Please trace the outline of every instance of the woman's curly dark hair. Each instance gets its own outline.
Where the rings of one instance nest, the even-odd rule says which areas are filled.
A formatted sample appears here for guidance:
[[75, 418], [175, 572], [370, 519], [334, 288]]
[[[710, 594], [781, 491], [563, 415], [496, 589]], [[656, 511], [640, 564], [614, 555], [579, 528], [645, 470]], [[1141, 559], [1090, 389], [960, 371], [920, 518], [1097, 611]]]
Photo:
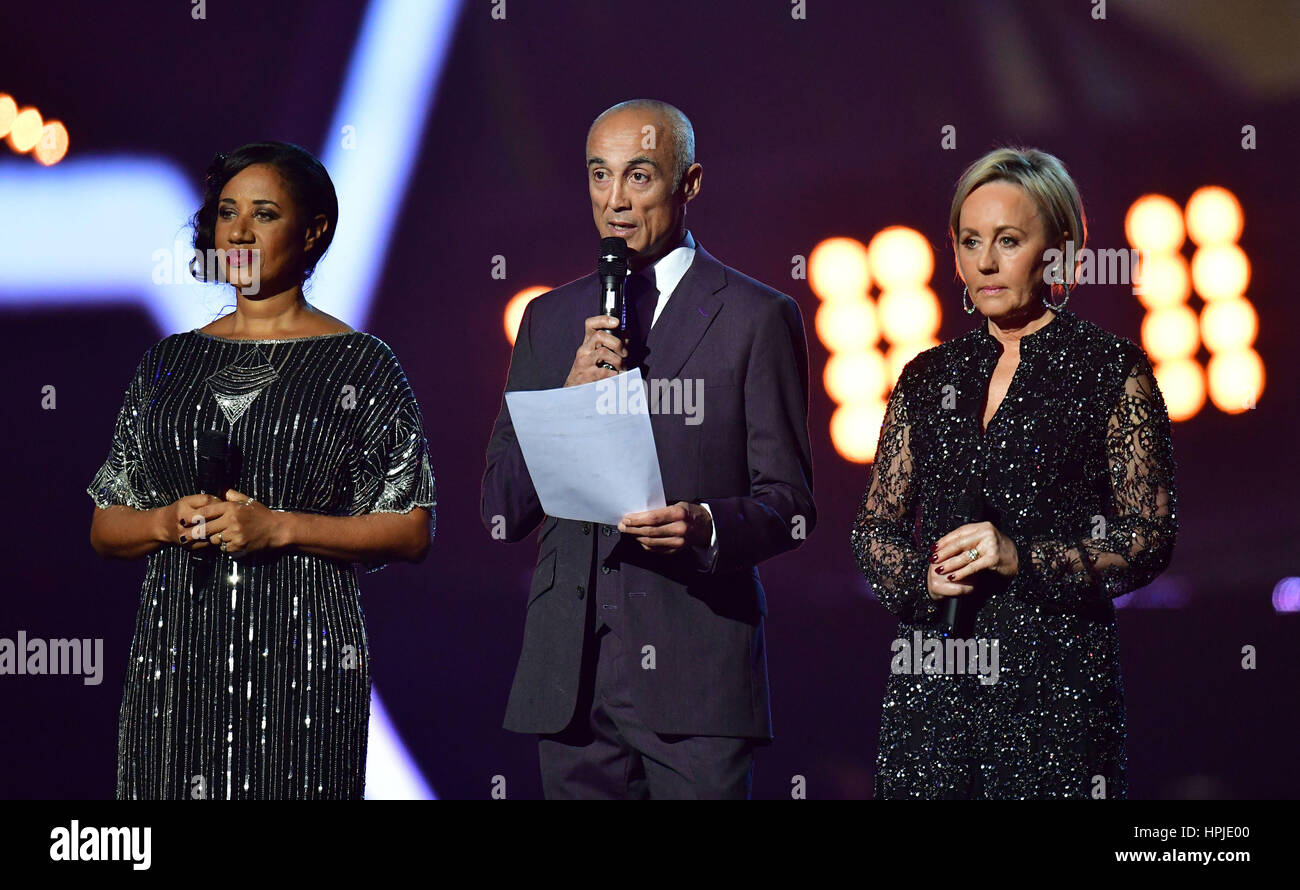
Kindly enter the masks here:
[[256, 164], [272, 165], [283, 179], [301, 217], [310, 220], [318, 214], [326, 215], [329, 225], [307, 254], [303, 272], [303, 282], [307, 281], [332, 241], [338, 220], [338, 202], [335, 188], [325, 168], [313, 154], [298, 145], [274, 140], [244, 145], [227, 154], [218, 152], [210, 163], [204, 178], [202, 205], [190, 220], [196, 257], [190, 263], [191, 274], [200, 281], [206, 281], [207, 268], [204, 259], [215, 246], [215, 229], [219, 200], [223, 189], [230, 179], [247, 167]]

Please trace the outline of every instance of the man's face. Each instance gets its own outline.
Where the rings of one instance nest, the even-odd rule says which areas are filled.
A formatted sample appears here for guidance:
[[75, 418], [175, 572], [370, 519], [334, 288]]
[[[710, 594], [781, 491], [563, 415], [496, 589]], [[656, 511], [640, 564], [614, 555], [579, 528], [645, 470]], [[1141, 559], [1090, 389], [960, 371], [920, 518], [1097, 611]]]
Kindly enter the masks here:
[[633, 267], [641, 267], [661, 256], [674, 245], [681, 232], [686, 203], [698, 185], [698, 174], [685, 177], [677, 195], [673, 191], [674, 165], [670, 133], [664, 120], [653, 111], [630, 109], [614, 114], [599, 122], [589, 135], [586, 148], [589, 190], [595, 223], [601, 237], [619, 236], [627, 241]]

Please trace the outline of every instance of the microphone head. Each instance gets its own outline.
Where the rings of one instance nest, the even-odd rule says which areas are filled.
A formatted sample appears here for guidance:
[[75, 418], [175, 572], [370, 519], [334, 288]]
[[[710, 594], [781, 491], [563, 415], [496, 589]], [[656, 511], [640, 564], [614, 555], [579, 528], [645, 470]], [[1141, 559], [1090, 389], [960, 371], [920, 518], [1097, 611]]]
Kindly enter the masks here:
[[210, 430], [204, 430], [197, 433], [198, 451], [200, 455], [216, 457], [225, 457], [228, 451], [228, 443], [226, 435], [220, 431]]
[[597, 273], [602, 277], [615, 277], [619, 281], [627, 274], [628, 266], [628, 250], [626, 240], [619, 237], [611, 236], [601, 240], [600, 247], [600, 254], [598, 258]]

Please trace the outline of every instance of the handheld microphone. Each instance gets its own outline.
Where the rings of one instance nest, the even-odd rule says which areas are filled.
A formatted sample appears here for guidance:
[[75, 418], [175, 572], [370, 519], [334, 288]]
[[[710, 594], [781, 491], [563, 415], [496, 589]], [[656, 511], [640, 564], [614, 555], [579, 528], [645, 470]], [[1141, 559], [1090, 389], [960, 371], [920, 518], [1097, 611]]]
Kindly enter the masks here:
[[608, 237], [601, 240], [597, 271], [601, 284], [601, 299], [600, 312], [620, 319], [620, 333], [626, 328], [625, 288], [628, 269], [628, 252], [626, 240], [618, 237]]
[[[619, 326], [614, 332], [616, 336], [625, 337], [627, 327], [625, 291], [628, 268], [628, 251], [626, 239], [612, 236], [601, 240], [597, 268], [597, 273], [601, 283], [601, 297], [599, 313], [612, 316], [619, 320]], [[610, 370], [616, 370], [609, 362], [601, 361], [599, 365]]]
[[[197, 488], [199, 492], [209, 494], [219, 499], [224, 499], [226, 490], [237, 487], [238, 476], [236, 455], [229, 443], [225, 434], [217, 431], [201, 431], [197, 438]], [[206, 586], [209, 575], [216, 561], [216, 556], [209, 547], [190, 551], [199, 582], [195, 588]]]
[[[982, 570], [967, 579], [976, 589], [965, 596], [952, 596], [945, 599], [942, 621], [944, 628], [948, 633], [964, 637], [972, 631], [975, 617], [981, 605], [986, 586], [982, 577], [986, 573]], [[962, 525], [986, 521], [988, 517], [988, 511], [983, 497], [982, 482], [978, 476], [971, 476], [949, 511], [947, 526], [950, 531]]]

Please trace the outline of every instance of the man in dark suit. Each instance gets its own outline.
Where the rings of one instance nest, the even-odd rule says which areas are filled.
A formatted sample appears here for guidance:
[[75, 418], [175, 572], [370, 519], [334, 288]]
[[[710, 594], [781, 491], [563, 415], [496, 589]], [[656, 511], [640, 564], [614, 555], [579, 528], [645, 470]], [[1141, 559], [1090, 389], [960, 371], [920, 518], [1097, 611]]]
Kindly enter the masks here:
[[527, 602], [523, 645], [503, 724], [507, 730], [538, 734], [544, 792], [548, 798], [748, 798], [754, 747], [772, 739], [764, 632], [766, 604], [756, 564], [798, 546], [815, 525], [807, 419], [808, 369], [803, 320], [794, 300], [714, 260], [685, 229], [686, 204], [699, 193], [703, 168], [694, 161], [694, 135], [688, 119], [675, 107], [650, 99], [616, 105], [595, 119], [586, 142], [589, 190], [598, 234], [626, 238], [629, 250], [627, 341], [615, 336], [618, 320], [598, 313], [601, 289], [594, 273], [530, 301], [518, 329], [505, 391], [548, 389], [594, 382], [639, 366], [648, 390], [682, 396], [651, 407], [651, 420], [668, 507], [627, 515], [616, 527], [544, 516], [503, 400], [488, 448], [481, 507], [484, 524], [505, 541], [519, 541], [540, 524], [539, 555]]

